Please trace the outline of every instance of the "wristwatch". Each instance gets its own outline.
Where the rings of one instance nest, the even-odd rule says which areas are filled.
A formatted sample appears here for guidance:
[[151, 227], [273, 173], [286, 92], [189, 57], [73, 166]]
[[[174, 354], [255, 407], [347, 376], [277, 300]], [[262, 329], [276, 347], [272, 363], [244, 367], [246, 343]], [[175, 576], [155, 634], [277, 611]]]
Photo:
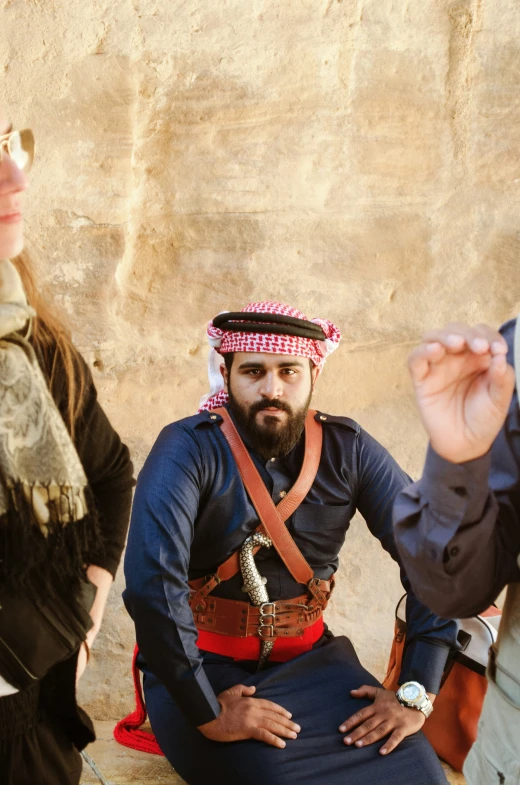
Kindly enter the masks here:
[[414, 708], [423, 712], [426, 718], [430, 716], [433, 710], [433, 706], [427, 694], [424, 686], [417, 682], [413, 681], [409, 681], [401, 685], [397, 691], [396, 696], [400, 704], [409, 708]]

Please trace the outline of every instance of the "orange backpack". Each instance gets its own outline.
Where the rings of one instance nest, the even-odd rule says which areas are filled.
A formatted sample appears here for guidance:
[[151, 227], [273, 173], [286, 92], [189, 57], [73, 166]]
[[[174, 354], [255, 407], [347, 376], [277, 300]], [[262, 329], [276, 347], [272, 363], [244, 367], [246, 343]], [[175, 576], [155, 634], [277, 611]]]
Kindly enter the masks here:
[[[461, 771], [465, 759], [477, 736], [478, 724], [487, 688], [486, 669], [489, 647], [495, 643], [501, 616], [500, 610], [493, 606], [481, 615], [461, 620], [458, 638], [461, 649], [452, 653], [448, 661], [440, 691], [435, 701], [434, 711], [423, 727], [423, 731], [429, 740], [438, 756], [448, 763], [456, 770]], [[386, 677], [382, 685], [387, 689], [397, 691], [406, 640], [405, 594], [397, 605], [395, 631]]]

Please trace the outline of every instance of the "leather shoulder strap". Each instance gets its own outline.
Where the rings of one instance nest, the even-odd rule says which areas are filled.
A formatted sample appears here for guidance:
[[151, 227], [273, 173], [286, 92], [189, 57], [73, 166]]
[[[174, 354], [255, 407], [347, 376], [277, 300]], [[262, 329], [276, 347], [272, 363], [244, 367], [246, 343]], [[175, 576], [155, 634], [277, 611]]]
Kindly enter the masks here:
[[[315, 421], [315, 411], [308, 411], [305, 427], [305, 456], [301, 471], [296, 483], [282, 502], [276, 508], [264, 483], [257, 470], [230, 417], [226, 409], [217, 409], [216, 413], [220, 414], [223, 420], [221, 427], [235, 459], [248, 494], [266, 531], [278, 553], [297, 582], [307, 585], [314, 575], [313, 571], [294, 541], [284, 523], [304, 499], [313, 482], [316, 475], [321, 454], [322, 438], [321, 425]], [[228, 569], [219, 569], [219, 578], [225, 579], [224, 574]], [[231, 557], [221, 568], [231, 567]]]
[[321, 457], [323, 435], [321, 423], [317, 422], [315, 418], [316, 412], [309, 409], [305, 424], [305, 451], [303, 463], [298, 477], [292, 488], [280, 503], [275, 507], [284, 522], [289, 518], [303, 501], [312, 486], [318, 470]]

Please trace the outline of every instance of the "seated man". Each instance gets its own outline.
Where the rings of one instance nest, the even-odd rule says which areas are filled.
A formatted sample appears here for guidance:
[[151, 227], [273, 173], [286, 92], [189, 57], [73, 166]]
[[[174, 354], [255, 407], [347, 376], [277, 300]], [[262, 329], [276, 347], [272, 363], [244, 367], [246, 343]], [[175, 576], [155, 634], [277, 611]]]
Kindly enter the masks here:
[[[275, 785], [323, 783], [330, 785], [440, 785], [447, 782], [435, 754], [420, 730], [437, 692], [450, 645], [456, 640], [457, 625], [431, 614], [411, 592], [404, 572], [401, 579], [407, 591], [408, 642], [399, 683], [415, 682], [397, 698], [362, 667], [348, 638], [335, 636], [324, 626], [322, 617], [350, 520], [358, 509], [387, 552], [398, 562], [391, 522], [393, 500], [410, 481], [386, 450], [349, 418], [308, 412], [312, 394], [326, 357], [339, 343], [339, 331], [327, 320], [310, 321], [292, 307], [267, 302], [251, 304], [238, 314], [220, 314], [207, 329], [214, 349], [210, 362], [211, 393], [198, 414], [165, 427], [150, 453], [138, 481], [125, 564], [125, 604], [135, 623], [146, 701], [152, 728], [165, 755], [189, 785]], [[249, 460], [249, 475], [240, 475]]]

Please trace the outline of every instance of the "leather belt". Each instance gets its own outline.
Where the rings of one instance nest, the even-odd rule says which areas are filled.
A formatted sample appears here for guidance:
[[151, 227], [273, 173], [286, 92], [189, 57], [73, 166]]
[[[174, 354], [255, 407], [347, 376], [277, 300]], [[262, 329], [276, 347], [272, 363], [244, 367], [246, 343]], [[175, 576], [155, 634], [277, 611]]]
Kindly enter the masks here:
[[[256, 636], [262, 639], [272, 639], [301, 636], [306, 628], [310, 627], [322, 616], [333, 588], [334, 582], [333, 577], [330, 581], [314, 579], [316, 591], [290, 599], [267, 602], [257, 607], [245, 602], [232, 600], [211, 596], [202, 597], [196, 590], [192, 592], [189, 601], [196, 627], [200, 630], [238, 637]], [[320, 594], [320, 601], [316, 600], [317, 590]]]

